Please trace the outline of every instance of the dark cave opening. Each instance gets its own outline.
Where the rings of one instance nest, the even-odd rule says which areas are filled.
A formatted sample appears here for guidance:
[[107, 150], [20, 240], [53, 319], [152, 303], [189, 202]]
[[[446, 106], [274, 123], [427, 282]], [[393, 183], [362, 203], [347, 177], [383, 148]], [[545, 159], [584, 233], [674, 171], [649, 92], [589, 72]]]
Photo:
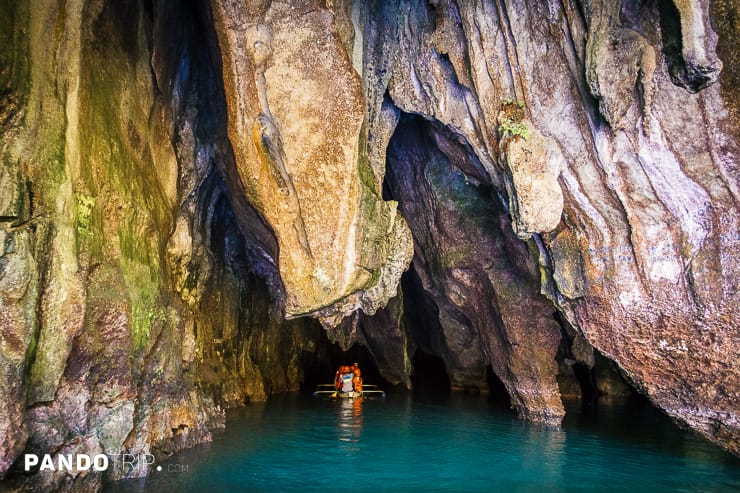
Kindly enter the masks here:
[[[506, 386], [491, 368], [490, 361], [499, 355], [490, 353], [496, 345], [487, 346], [481, 331], [491, 327], [500, 327], [502, 322], [498, 304], [485, 301], [498, 297], [496, 289], [486, 281], [490, 272], [525, 284], [524, 276], [530, 276], [530, 293], [539, 293], [539, 279], [524, 267], [531, 258], [531, 251], [512, 234], [506, 210], [470, 147], [448, 128], [419, 116], [402, 113], [388, 147], [383, 194], [385, 199], [398, 201], [400, 210], [408, 220], [414, 236], [415, 254], [411, 267], [402, 277], [405, 328], [415, 352], [411, 382], [415, 392], [451, 392], [448, 387], [475, 392], [488, 390], [491, 404], [510, 407], [510, 396]], [[562, 397], [590, 407], [602, 394], [628, 396], [632, 392], [609, 360], [594, 352], [585, 339], [546, 303], [539, 305], [540, 322], [554, 319], [561, 328], [561, 342], [556, 357], [559, 366], [558, 383]], [[490, 336], [506, 339], [505, 331], [492, 330]], [[481, 257], [498, 267], [481, 267]], [[476, 377], [475, 370], [477, 363], [484, 372]], [[461, 277], [472, 282], [464, 285], [457, 283]]]
[[493, 370], [491, 364], [487, 368], [487, 380], [489, 392], [489, 401], [493, 406], [509, 409], [511, 409], [511, 400], [508, 391], [503, 383]]
[[681, 14], [673, 0], [657, 0], [657, 6], [659, 14], [659, 21], [664, 55], [668, 66], [668, 71], [672, 81], [676, 85], [682, 87], [692, 93], [696, 93], [710, 85], [714, 80], [712, 76], [716, 69], [712, 66], [699, 66], [696, 61], [684, 59], [681, 19]]
[[443, 360], [422, 350], [417, 350], [412, 358], [412, 362], [414, 370], [411, 376], [412, 387], [414, 394], [428, 396], [449, 396], [451, 392], [451, 383]]
[[665, 55], [671, 77], [675, 83], [681, 84], [682, 75], [685, 70], [685, 65], [682, 56], [682, 45], [680, 15], [673, 1], [674, 0], [657, 0], [660, 22], [660, 28], [664, 55]]
[[600, 353], [597, 349], [592, 347], [568, 322], [559, 311], [553, 315], [561, 328], [561, 340], [556, 357], [559, 366], [558, 383], [562, 399], [570, 405], [576, 403], [585, 410], [596, 407], [600, 398], [605, 397], [611, 397], [632, 398], [638, 395], [634, 387], [623, 377], [615, 363]]
[[412, 361], [414, 369], [411, 381], [414, 392], [442, 391], [448, 393], [453, 389], [476, 395], [487, 392], [495, 402], [506, 406], [510, 405], [507, 387], [490, 371], [490, 347], [482, 331], [502, 325], [494, 296], [494, 289], [481, 259], [488, 263], [498, 262], [516, 269], [519, 258], [526, 249], [509, 248], [502, 234], [502, 216], [507, 215], [495, 188], [474, 151], [463, 137], [438, 122], [431, 122], [417, 115], [402, 113], [388, 147], [383, 195], [386, 200], [396, 200], [412, 231], [415, 245], [415, 255], [411, 266], [402, 278], [405, 326], [411, 343], [417, 348]]
[[573, 373], [580, 387], [581, 393], [581, 398], [584, 405], [593, 404], [599, 396], [599, 392], [596, 386], [594, 375], [591, 369], [586, 365], [577, 361], [572, 367]]
[[337, 368], [341, 365], [351, 365], [357, 361], [361, 370], [364, 384], [369, 385], [376, 385], [386, 391], [390, 388], [390, 384], [382, 377], [373, 356], [365, 346], [358, 344], [353, 345], [349, 350], [345, 351], [337, 344], [330, 342], [325, 330], [321, 329], [317, 351], [313, 352], [303, 351], [301, 358], [301, 365], [303, 372], [303, 378], [300, 387], [300, 392], [313, 392], [318, 384], [327, 384], [332, 383]]
[[439, 337], [439, 309], [425, 291], [421, 280], [412, 263], [411, 267], [402, 275], [401, 286], [404, 298], [404, 313], [405, 325], [416, 345], [428, 354], [433, 353], [433, 348]]

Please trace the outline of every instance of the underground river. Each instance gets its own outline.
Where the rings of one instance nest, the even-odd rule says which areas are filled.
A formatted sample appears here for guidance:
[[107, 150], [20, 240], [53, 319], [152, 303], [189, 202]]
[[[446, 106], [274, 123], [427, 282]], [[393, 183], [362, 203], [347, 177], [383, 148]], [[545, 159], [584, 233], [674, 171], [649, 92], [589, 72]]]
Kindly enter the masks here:
[[687, 491], [728, 492], [740, 489], [740, 461], [672, 424], [667, 418], [641, 399], [602, 399], [593, 407], [570, 406], [561, 430], [526, 423], [484, 396], [447, 395], [427, 396], [390, 393], [386, 399], [343, 400], [315, 399], [306, 394], [284, 395], [228, 413], [226, 429], [215, 434], [213, 442], [176, 455], [159, 464], [163, 469], [144, 479], [108, 484], [104, 491], [111, 493], [153, 492], [260, 491], [592, 491], [668, 492]]

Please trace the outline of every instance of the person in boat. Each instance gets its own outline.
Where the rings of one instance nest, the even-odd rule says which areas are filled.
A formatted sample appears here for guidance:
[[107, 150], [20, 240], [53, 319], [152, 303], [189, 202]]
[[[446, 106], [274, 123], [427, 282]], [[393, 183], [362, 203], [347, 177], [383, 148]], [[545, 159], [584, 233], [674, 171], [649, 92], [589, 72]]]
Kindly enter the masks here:
[[[342, 373], [341, 378], [341, 385], [340, 390], [343, 392], [350, 392], [354, 390], [353, 382], [354, 376], [351, 371], [347, 371]], [[345, 370], [349, 370], [349, 367], [344, 367]]]
[[344, 374], [351, 373], [351, 367], [346, 365], [340, 365], [335, 375], [335, 384], [337, 389], [340, 389], [342, 385], [342, 377]]
[[362, 381], [361, 372], [359, 368], [355, 367], [353, 371], [353, 376], [352, 380], [353, 386], [355, 392], [362, 393]]
[[335, 385], [337, 389], [341, 389], [341, 377], [343, 373], [344, 366], [339, 366], [335, 374]]

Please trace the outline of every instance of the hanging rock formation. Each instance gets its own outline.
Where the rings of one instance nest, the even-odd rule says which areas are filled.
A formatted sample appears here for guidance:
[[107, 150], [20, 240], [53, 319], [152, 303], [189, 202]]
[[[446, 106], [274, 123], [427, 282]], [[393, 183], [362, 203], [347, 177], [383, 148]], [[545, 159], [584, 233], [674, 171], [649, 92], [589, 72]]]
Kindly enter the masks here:
[[373, 174], [368, 162], [365, 129], [365, 108], [360, 77], [352, 66], [342, 34], [350, 36], [334, 18], [348, 15], [339, 6], [335, 12], [302, 2], [215, 2], [212, 7], [219, 35], [229, 118], [229, 134], [244, 192], [274, 231], [279, 245], [279, 270], [286, 294], [285, 311], [288, 318], [313, 313], [321, 317], [328, 326], [336, 325], [344, 316], [360, 309], [371, 316], [395, 294], [401, 275], [410, 262], [411, 240], [405, 221], [396, 212], [394, 202], [385, 202], [379, 197], [382, 175]]
[[[388, 382], [410, 387], [416, 350], [441, 358], [455, 388], [486, 390], [488, 366], [502, 383], [521, 417], [557, 425], [564, 415], [561, 394], [576, 394], [573, 365], [590, 369], [601, 391], [625, 392], [602, 373], [612, 367], [664, 412], [735, 454], [740, 454], [738, 335], [740, 297], [738, 145], [740, 87], [736, 1], [664, 0], [652, 2], [588, 0], [282, 1], [220, 0], [114, 2], [109, 0], [1, 1], [0, 71], [0, 476], [42, 489], [96, 490], [99, 475], [13, 475], [12, 464], [25, 452], [155, 453], [159, 458], [210, 438], [210, 430], [223, 424], [223, 409], [299, 387], [303, 367], [327, 356], [326, 335], [344, 349], [363, 344]], [[108, 473], [110, 479], [148, 474], [116, 466]]]

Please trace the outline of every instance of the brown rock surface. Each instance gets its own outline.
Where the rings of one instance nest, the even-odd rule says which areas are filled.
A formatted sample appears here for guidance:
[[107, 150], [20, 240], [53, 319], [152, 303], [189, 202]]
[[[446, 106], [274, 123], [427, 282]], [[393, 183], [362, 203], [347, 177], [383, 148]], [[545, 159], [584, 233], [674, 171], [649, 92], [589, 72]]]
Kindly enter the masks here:
[[[435, 2], [434, 6], [412, 1], [389, 4], [376, 2], [365, 8], [365, 54], [385, 63], [380, 70], [366, 63], [365, 85], [386, 87], [392, 103], [405, 112], [421, 115], [435, 126], [442, 126], [477, 160], [487, 177], [465, 170], [465, 158], [450, 159], [468, 178], [489, 184], [513, 205], [509, 212], [515, 221], [522, 221], [517, 208], [531, 197], [519, 197], [511, 170], [519, 171], [517, 183], [537, 177], [531, 164], [497, 159], [500, 143], [497, 132], [501, 102], [522, 100], [525, 120], [533, 135], [540, 134], [564, 157], [558, 182], [563, 198], [563, 218], [550, 233], [539, 227], [528, 248], [540, 264], [542, 289], [567, 321], [593, 346], [615, 362], [629, 379], [662, 410], [736, 453], [739, 439], [737, 406], [740, 370], [736, 362], [738, 314], [738, 238], [737, 127], [731, 124], [738, 108], [734, 95], [736, 52], [721, 40], [735, 35], [729, 23], [714, 23], [722, 28], [717, 41], [705, 2], [661, 3], [656, 8], [639, 4], [567, 3], [557, 7], [538, 2]], [[433, 238], [415, 246], [418, 255], [429, 256], [438, 240]], [[714, 53], [715, 44], [724, 51], [726, 80], [716, 75], [720, 65]]]
[[423, 290], [436, 306], [438, 322], [433, 328], [417, 327], [415, 339], [423, 351], [443, 358], [453, 388], [487, 390], [486, 368], [489, 364], [510, 393], [512, 405], [520, 415], [534, 421], [558, 424], [564, 414], [556, 381], [557, 369], [555, 358], [560, 339], [559, 327], [553, 317], [554, 309], [551, 303], [539, 293], [539, 271], [524, 243], [515, 237], [509, 217], [491, 197], [491, 190], [485, 185], [472, 183], [467, 175], [454, 165], [452, 159], [465, 155], [465, 151], [419, 119], [403, 117], [389, 148], [387, 182], [393, 196], [400, 198], [400, 211], [408, 218], [417, 247], [413, 265]]
[[365, 108], [361, 79], [353, 68], [333, 15], [318, 2], [269, 2], [263, 7], [219, 0], [212, 5], [221, 48], [229, 121], [229, 135], [244, 192], [275, 233], [279, 247], [279, 269], [286, 295], [286, 316], [291, 317], [318, 312], [328, 325], [336, 325], [341, 318], [360, 308], [370, 315], [388, 302], [408, 264], [411, 247], [404, 221], [395, 212], [395, 204], [382, 202], [361, 173], [372, 173], [366, 169], [363, 130]]

